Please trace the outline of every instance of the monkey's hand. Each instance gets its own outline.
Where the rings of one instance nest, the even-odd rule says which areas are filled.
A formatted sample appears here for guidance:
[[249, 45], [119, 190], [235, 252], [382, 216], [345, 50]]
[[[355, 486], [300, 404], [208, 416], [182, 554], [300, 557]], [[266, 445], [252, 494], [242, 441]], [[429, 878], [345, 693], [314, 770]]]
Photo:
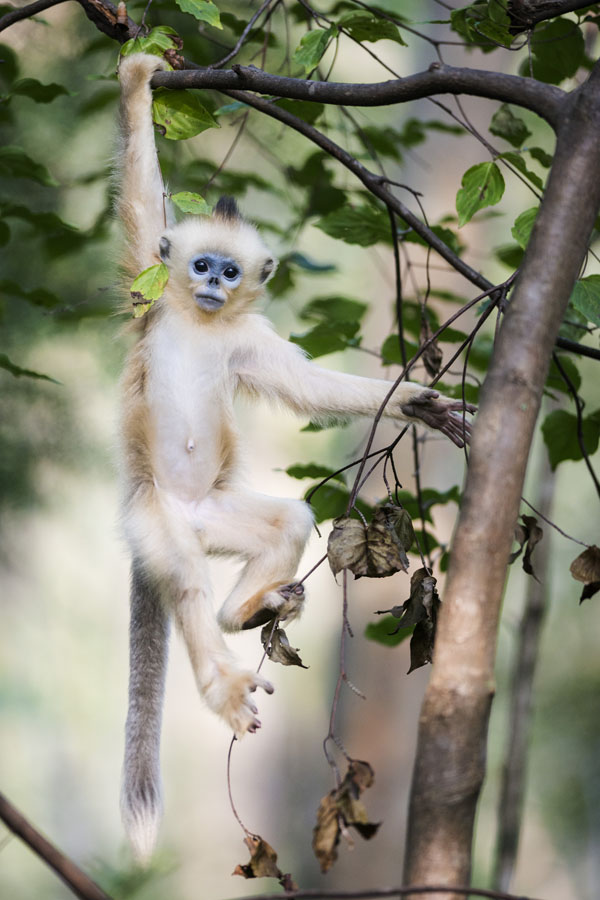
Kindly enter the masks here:
[[257, 672], [237, 669], [234, 664], [219, 663], [218, 672], [203, 689], [203, 694], [209, 707], [224, 719], [234, 732], [236, 738], [241, 739], [247, 732], [254, 733], [262, 726], [258, 716], [258, 709], [251, 695], [259, 686], [269, 694], [273, 693], [275, 687], [265, 678]]
[[276, 589], [267, 592], [260, 598], [258, 608], [248, 616], [248, 610], [241, 626], [243, 630], [251, 629], [263, 625], [277, 617], [279, 620], [288, 622], [298, 617], [303, 609], [305, 597], [304, 587], [300, 584], [292, 583], [282, 585]]
[[440, 431], [456, 445], [461, 448], [468, 444], [471, 432], [471, 426], [464, 416], [464, 412], [475, 413], [476, 407], [461, 400], [454, 400], [441, 396], [437, 391], [429, 389], [423, 389], [401, 404], [400, 408], [403, 416], [411, 420], [418, 420], [430, 428]]

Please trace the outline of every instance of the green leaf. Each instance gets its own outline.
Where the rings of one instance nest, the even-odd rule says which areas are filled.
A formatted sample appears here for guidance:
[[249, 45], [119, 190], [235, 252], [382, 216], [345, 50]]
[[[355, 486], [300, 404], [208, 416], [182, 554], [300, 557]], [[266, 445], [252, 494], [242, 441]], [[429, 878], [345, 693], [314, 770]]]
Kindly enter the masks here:
[[575, 308], [570, 299], [559, 331], [559, 335], [568, 339], [576, 341], [580, 341], [584, 337], [587, 332], [588, 322], [588, 318]]
[[345, 484], [343, 473], [338, 473], [329, 467], [315, 463], [310, 463], [306, 464], [296, 464], [289, 467], [285, 470], [288, 475], [296, 479], [302, 480], [303, 478], [320, 479], [331, 476], [336, 480]]
[[552, 164], [553, 156], [542, 149], [537, 147], [531, 148], [527, 148], [527, 149], [531, 156], [541, 165], [545, 168], [549, 168]]
[[525, 211], [517, 217], [511, 230], [512, 235], [523, 250], [527, 247], [532, 229], [538, 212], [539, 207], [536, 206]]
[[164, 262], [147, 268], [138, 275], [133, 282], [130, 289], [134, 308], [134, 318], [138, 318], [146, 314], [155, 301], [161, 297], [168, 281], [169, 271]]
[[0, 222], [0, 247], [5, 246], [10, 240], [11, 233], [9, 226], [4, 222]]
[[[381, 348], [382, 366], [393, 364], [402, 365], [403, 363], [398, 336], [397, 334], [391, 334], [384, 342]], [[404, 343], [407, 360], [408, 361], [415, 355], [418, 349], [417, 344], [405, 338]]]
[[[8, 86], [17, 77], [19, 69], [19, 63], [17, 55], [11, 47], [6, 44], [0, 44], [0, 58], [3, 62], [0, 66], [0, 81]], [[5, 7], [4, 12], [8, 12], [15, 7]]]
[[515, 147], [519, 147], [532, 134], [522, 119], [514, 115], [507, 103], [503, 103], [493, 115], [489, 128], [490, 132], [495, 135], [503, 138]]
[[412, 519], [417, 519], [421, 518], [421, 509], [426, 521], [433, 522], [431, 514], [431, 509], [437, 505], [445, 505], [450, 502], [460, 503], [461, 495], [459, 487], [456, 485], [443, 492], [430, 488], [426, 488], [421, 491], [421, 505], [419, 505], [416, 497], [408, 491], [402, 490], [398, 491], [397, 500], [408, 513]]
[[294, 250], [288, 257], [289, 262], [308, 272], [315, 273], [319, 273], [332, 272], [337, 270], [336, 264], [330, 263], [320, 263], [304, 254]]
[[27, 290], [21, 287], [17, 282], [9, 280], [2, 280], [0, 283], [0, 293], [20, 298], [25, 300], [35, 306], [46, 309], [53, 309], [60, 305], [62, 301], [59, 297], [44, 288], [39, 288], [32, 290]]
[[463, 37], [469, 43], [478, 46], [485, 52], [490, 52], [495, 49], [495, 45], [499, 43], [506, 47], [510, 47], [514, 36], [510, 32], [510, 19], [506, 13], [504, 4], [494, 0], [481, 0], [469, 6], [451, 11], [451, 28]]
[[77, 227], [63, 220], [53, 212], [39, 212], [31, 210], [24, 206], [17, 204], [8, 204], [1, 204], [1, 212], [3, 217], [13, 217], [26, 221], [41, 231], [47, 236], [54, 235], [62, 235], [66, 232], [78, 232]]
[[407, 46], [394, 23], [388, 21], [366, 10], [353, 10], [345, 13], [338, 19], [338, 26], [343, 29], [355, 40], [359, 42], [374, 42], [384, 39], [392, 40], [402, 45]]
[[321, 103], [283, 98], [276, 101], [275, 105], [282, 108], [311, 125], [315, 123], [325, 110], [325, 105]]
[[170, 27], [161, 25], [154, 28], [146, 35], [140, 36], [125, 42], [122, 46], [120, 52], [121, 57], [141, 52], [153, 55], [163, 56], [166, 51], [174, 49], [180, 49], [181, 45], [181, 40], [178, 36], [176, 31]]
[[[560, 17], [537, 26], [531, 39], [533, 77], [538, 80], [557, 85], [566, 78], [574, 76], [579, 68], [585, 63], [585, 43], [581, 29], [570, 19]], [[521, 69], [523, 74], [530, 75], [529, 60], [524, 60]]]
[[407, 638], [411, 636], [414, 630], [414, 626], [399, 628], [397, 618], [391, 615], [387, 615], [374, 622], [367, 623], [364, 634], [367, 639], [372, 640], [385, 646], [392, 647], [399, 645]]
[[60, 382], [44, 374], [42, 374], [32, 370], [24, 369], [12, 363], [6, 354], [0, 353], [0, 368], [6, 370], [16, 377], [27, 377], [51, 382], [55, 384], [60, 384]]
[[574, 308], [584, 315], [587, 319], [595, 325], [600, 327], [600, 275], [592, 275], [576, 281], [570, 300]]
[[57, 97], [61, 95], [69, 95], [70, 93], [65, 87], [59, 84], [55, 83], [44, 84], [33, 78], [24, 78], [15, 82], [11, 88], [11, 94], [15, 94], [25, 96], [39, 103], [49, 103]]
[[513, 151], [508, 151], [500, 155], [496, 158], [506, 160], [540, 190], [543, 190], [543, 181], [536, 173], [527, 168], [527, 166], [523, 158], [520, 154]]
[[517, 269], [520, 265], [522, 261], [524, 253], [522, 248], [515, 244], [506, 244], [494, 249], [495, 256], [505, 265], [512, 269]]
[[485, 207], [493, 205], [499, 202], [503, 195], [505, 187], [504, 179], [497, 165], [492, 162], [484, 162], [476, 165], [468, 169], [463, 176], [461, 189], [457, 192], [456, 207], [458, 214], [458, 226], [461, 227], [468, 222], [477, 211]]
[[[552, 359], [545, 387], [550, 391], [560, 391], [567, 394], [570, 393], [568, 385], [566, 384], [554, 359]], [[561, 355], [558, 358], [562, 368], [577, 391], [579, 390], [581, 383], [581, 377], [575, 364], [569, 356]]]
[[205, 22], [219, 29], [223, 28], [220, 19], [219, 11], [216, 5], [210, 0], [174, 0], [181, 10], [194, 16], [197, 20]]
[[330, 39], [337, 34], [337, 29], [333, 27], [326, 30], [322, 29], [315, 29], [305, 34], [302, 38], [292, 57], [292, 62], [301, 67], [307, 75], [316, 68], [327, 48]]
[[[577, 435], [577, 417], [573, 414], [563, 410], [555, 410], [548, 415], [541, 426], [545, 444], [548, 450], [551, 467], [553, 471], [559, 463], [565, 460], [578, 460], [583, 458]], [[600, 438], [600, 409], [582, 419], [583, 442], [588, 454], [592, 454], [596, 451]]]
[[346, 206], [335, 210], [314, 223], [316, 227], [333, 238], [340, 239], [349, 244], [355, 244], [365, 247], [381, 242], [391, 243], [389, 217], [382, 211], [372, 205], [363, 205], [359, 207]]
[[174, 140], [183, 140], [194, 136], [209, 128], [220, 127], [217, 121], [212, 114], [201, 102], [196, 94], [189, 91], [171, 91], [164, 89], [160, 89], [154, 92], [152, 107], [153, 120], [167, 139]]
[[309, 331], [303, 334], [291, 334], [289, 340], [301, 346], [310, 357], [314, 358], [345, 349], [349, 346], [356, 346], [359, 342], [355, 337], [360, 327], [358, 322], [322, 322]]
[[181, 210], [185, 213], [189, 213], [199, 215], [211, 215], [212, 208], [201, 195], [188, 191], [184, 191], [170, 195], [171, 201]]
[[316, 319], [328, 323], [351, 322], [359, 322], [363, 317], [368, 307], [365, 303], [342, 296], [335, 295], [317, 298], [307, 304], [299, 313], [299, 317], [304, 320]]
[[0, 177], [21, 177], [33, 180], [45, 186], [55, 187], [59, 184], [50, 174], [44, 165], [35, 161], [28, 156], [23, 149], [17, 146], [8, 145], [0, 148]]
[[[310, 505], [315, 517], [315, 521], [318, 523], [345, 515], [350, 496], [349, 491], [345, 488], [329, 483], [319, 488], [310, 499]], [[358, 498], [355, 506], [366, 517], [370, 517], [372, 513], [372, 507]], [[312, 485], [305, 494], [305, 498], [310, 495], [316, 485]]]

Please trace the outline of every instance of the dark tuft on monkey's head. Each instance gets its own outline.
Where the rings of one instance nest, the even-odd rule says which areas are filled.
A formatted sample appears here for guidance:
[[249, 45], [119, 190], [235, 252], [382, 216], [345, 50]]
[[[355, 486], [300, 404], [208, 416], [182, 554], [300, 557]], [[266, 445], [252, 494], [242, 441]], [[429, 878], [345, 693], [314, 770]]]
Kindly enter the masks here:
[[213, 214], [226, 221], [232, 222], [237, 221], [242, 219], [242, 216], [234, 198], [229, 196], [221, 196], [213, 210]]

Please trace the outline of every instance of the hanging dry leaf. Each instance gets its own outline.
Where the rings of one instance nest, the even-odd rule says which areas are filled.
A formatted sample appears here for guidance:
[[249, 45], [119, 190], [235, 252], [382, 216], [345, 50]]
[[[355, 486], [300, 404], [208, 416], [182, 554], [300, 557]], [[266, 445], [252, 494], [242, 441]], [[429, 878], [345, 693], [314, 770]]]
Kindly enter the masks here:
[[372, 520], [367, 529], [367, 547], [368, 569], [366, 574], [370, 577], [385, 577], [399, 571], [407, 572], [409, 564], [406, 553], [410, 548], [414, 540], [414, 532], [411, 519], [406, 510], [391, 504], [387, 504], [376, 509]]
[[287, 666], [295, 665], [307, 669], [308, 667], [304, 665], [297, 651], [299, 648], [293, 648], [290, 644], [284, 629], [280, 628], [273, 629], [273, 619], [265, 625], [261, 631], [261, 642], [270, 660], [281, 664]]
[[411, 663], [408, 673], [432, 661], [433, 650], [438, 611], [440, 602], [436, 587], [437, 581], [425, 567], [415, 571], [411, 578], [410, 598], [403, 604], [381, 612], [389, 612], [399, 620], [397, 628], [393, 634], [404, 628], [415, 626], [410, 642]]
[[392, 504], [387, 504], [376, 509], [371, 522], [366, 528], [362, 521], [345, 516], [336, 519], [328, 541], [328, 559], [334, 575], [346, 567], [357, 577], [385, 577], [399, 571], [408, 571], [409, 562], [406, 554], [414, 540], [414, 531], [409, 514], [403, 509]]
[[232, 874], [241, 876], [247, 879], [262, 877], [275, 877], [286, 891], [293, 891], [298, 889], [290, 874], [283, 874], [277, 865], [277, 853], [271, 846], [258, 835], [248, 835], [243, 839], [250, 852], [250, 863], [237, 865]]
[[538, 580], [534, 572], [531, 562], [531, 556], [535, 547], [543, 537], [543, 530], [538, 526], [536, 517], [525, 515], [521, 517], [523, 524], [516, 523], [514, 539], [520, 544], [519, 549], [510, 555], [508, 564], [512, 564], [521, 554], [525, 546], [525, 551], [522, 562], [522, 566], [524, 571]]
[[[436, 341], [427, 345], [423, 353], [422, 358], [426, 370], [431, 378], [435, 378], [439, 373], [443, 359], [443, 353]], [[428, 319], [425, 318], [422, 323], [420, 334], [420, 344], [421, 346], [431, 338], [432, 334], [431, 328]]]
[[574, 579], [583, 583], [584, 585], [580, 599], [580, 603], [590, 598], [600, 590], [600, 549], [593, 544], [584, 551], [571, 563], [570, 570], [571, 574]]
[[353, 826], [364, 839], [369, 839], [375, 835], [381, 823], [373, 823], [369, 821], [365, 806], [359, 798], [366, 788], [370, 787], [374, 780], [374, 772], [369, 763], [357, 760], [350, 760], [348, 770], [339, 787], [328, 793], [321, 801], [317, 814], [317, 822], [313, 832], [313, 849], [323, 872], [327, 872], [331, 867], [337, 858], [337, 847], [342, 833], [350, 840], [347, 829]]
[[347, 516], [343, 516], [333, 520], [333, 529], [329, 536], [327, 550], [328, 560], [334, 576], [346, 567], [357, 576], [367, 574], [368, 567], [367, 560], [367, 533], [363, 522], [358, 519], [353, 519]]

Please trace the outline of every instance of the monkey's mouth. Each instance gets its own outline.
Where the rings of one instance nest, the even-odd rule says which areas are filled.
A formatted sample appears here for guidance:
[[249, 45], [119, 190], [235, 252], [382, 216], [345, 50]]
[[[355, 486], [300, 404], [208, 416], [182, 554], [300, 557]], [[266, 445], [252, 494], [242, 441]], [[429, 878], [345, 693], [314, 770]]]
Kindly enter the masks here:
[[225, 299], [216, 297], [209, 294], [195, 294], [194, 298], [199, 307], [206, 310], [213, 311], [221, 308], [225, 303]]

